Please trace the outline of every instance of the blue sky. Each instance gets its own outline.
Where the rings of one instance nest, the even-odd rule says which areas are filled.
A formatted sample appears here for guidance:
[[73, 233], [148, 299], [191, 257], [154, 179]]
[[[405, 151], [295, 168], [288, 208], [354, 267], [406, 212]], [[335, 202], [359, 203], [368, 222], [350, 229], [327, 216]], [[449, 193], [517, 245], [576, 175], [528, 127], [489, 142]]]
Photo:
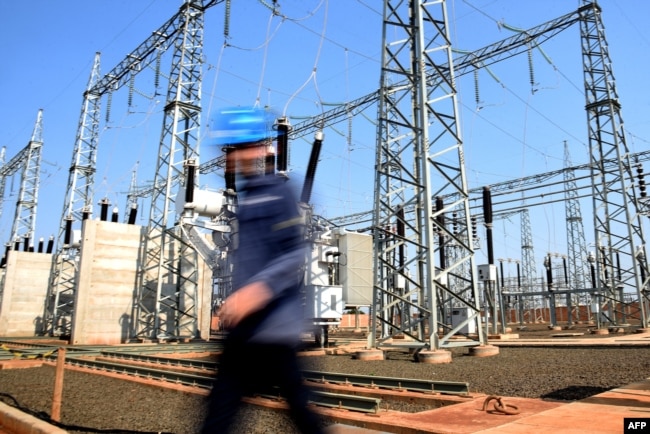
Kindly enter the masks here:
[[[206, 130], [210, 112], [224, 106], [261, 104], [287, 115], [293, 124], [377, 90], [379, 84], [382, 0], [280, 0], [280, 14], [273, 15], [267, 5], [272, 1], [241, 0], [232, 3], [227, 44], [224, 35], [225, 10], [221, 4], [206, 11], [203, 92], [204, 123]], [[0, 0], [0, 47], [4, 62], [0, 72], [0, 126], [8, 160], [28, 144], [39, 108], [44, 110], [44, 145], [36, 237], [46, 237], [58, 231], [82, 100], [95, 52], [101, 52], [101, 72], [105, 74], [179, 10], [181, 0]], [[573, 26], [533, 52], [532, 70], [525, 55], [503, 61], [478, 74], [478, 88], [471, 73], [459, 79], [460, 118], [470, 187], [477, 187], [562, 168], [566, 140], [575, 165], [588, 162], [587, 131], [578, 27]], [[145, 71], [136, 78], [131, 107], [127, 105], [128, 86], [115, 93], [108, 120], [102, 120], [95, 184], [95, 204], [104, 197], [123, 211], [132, 174], [136, 170], [139, 185], [153, 180], [166, 88], [153, 88], [153, 71]], [[372, 209], [373, 193], [376, 106], [326, 131], [313, 197], [316, 212], [330, 218]], [[647, 76], [650, 41], [645, 20], [650, 16], [650, 3], [644, 0], [601, 0], [601, 5], [630, 151], [647, 151], [650, 138]], [[527, 29], [573, 11], [581, 4], [576, 0], [447, 0], [454, 48], [471, 51], [515, 34], [509, 28]], [[564, 206], [558, 202], [534, 211], [531, 217], [537, 256], [566, 250]], [[497, 257], [519, 258], [518, 218], [495, 224], [495, 248]], [[8, 241], [20, 178], [8, 180], [0, 224], [0, 241]], [[305, 173], [312, 137], [303, 137], [292, 144], [290, 169], [298, 180]], [[217, 190], [224, 185], [219, 173], [201, 176], [201, 186]], [[203, 144], [201, 161], [216, 157], [220, 152]], [[582, 210], [585, 223], [590, 225], [591, 211], [586, 203]], [[147, 212], [141, 211], [138, 224], [146, 224]], [[162, 74], [169, 72], [169, 63], [163, 61]]]

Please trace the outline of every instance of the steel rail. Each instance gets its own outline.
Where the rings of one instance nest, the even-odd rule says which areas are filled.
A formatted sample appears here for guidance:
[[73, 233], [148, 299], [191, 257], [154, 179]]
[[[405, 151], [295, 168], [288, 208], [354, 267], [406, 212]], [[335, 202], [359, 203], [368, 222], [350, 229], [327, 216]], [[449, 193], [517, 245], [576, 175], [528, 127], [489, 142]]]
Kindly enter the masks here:
[[[201, 369], [212, 371], [218, 371], [218, 362], [208, 360], [178, 359], [145, 353], [186, 352], [216, 350], [215, 343], [203, 344], [182, 344], [171, 347], [167, 345], [154, 345], [143, 347], [131, 346], [117, 347], [97, 346], [74, 346], [66, 347], [67, 351], [66, 362], [74, 366], [152, 379], [197, 387], [209, 388], [213, 377], [166, 370], [160, 366]], [[342, 384], [367, 387], [375, 387], [392, 390], [406, 390], [425, 393], [434, 393], [460, 395], [469, 395], [469, 383], [371, 376], [306, 370], [301, 372], [305, 380], [313, 382]], [[56, 352], [60, 345], [42, 344], [26, 344], [34, 347], [26, 349], [12, 349], [7, 346], [24, 343], [8, 340], [0, 342], [0, 360], [20, 358], [25, 359], [41, 358], [50, 361], [56, 361]], [[126, 361], [134, 361], [159, 365], [158, 367], [147, 367], [125, 363], [90, 359], [87, 357], [103, 357]], [[372, 407], [368, 402], [359, 404], [360, 408]], [[326, 403], [332, 400], [329, 398], [318, 398]]]
[[318, 391], [310, 391], [309, 400], [313, 404], [326, 407], [368, 413], [378, 413], [380, 408], [381, 400], [382, 399], [366, 397], [355, 395], [350, 395]]
[[114, 358], [119, 360], [143, 362], [177, 367], [188, 368], [216, 371], [217, 367], [217, 362], [213, 361], [209, 361], [192, 359], [180, 359], [158, 356], [154, 356], [120, 352], [106, 351], [102, 351], [100, 355], [101, 357]]
[[[69, 353], [74, 355], [93, 356], [99, 356], [106, 352], [115, 354], [142, 355], [146, 358], [148, 354], [168, 354], [210, 352], [221, 351], [221, 344], [216, 342], [194, 343], [186, 343], [175, 345], [161, 345], [157, 344], [130, 346], [90, 345], [76, 346], [74, 345], [70, 346], [63, 344], [50, 344], [34, 342], [30, 342], [31, 339], [20, 338], [16, 340], [6, 339], [0, 341], [0, 360], [5, 360], [13, 358], [17, 358], [30, 359], [42, 357], [51, 353], [64, 346]], [[161, 358], [164, 360], [173, 360], [175, 359]]]
[[[372, 376], [304, 370], [301, 374], [305, 380], [314, 382], [342, 384], [369, 387], [378, 387], [393, 390], [407, 390], [425, 393], [435, 393], [461, 395], [469, 395], [469, 383], [426, 380]], [[212, 361], [200, 361], [184, 359], [171, 359], [162, 357], [104, 352], [101, 355], [143, 362], [173, 365], [180, 367], [218, 370], [218, 362]]]
[[424, 380], [401, 378], [369, 376], [361, 375], [353, 375], [341, 373], [335, 373], [312, 371], [303, 371], [303, 377], [308, 380], [321, 383], [331, 383], [370, 387], [375, 387], [393, 390], [406, 390], [425, 393], [435, 393], [459, 395], [465, 396], [469, 395], [469, 384], [464, 382], [456, 382]]
[[163, 344], [144, 344], [117, 346], [107, 345], [98, 345], [66, 346], [67, 351], [79, 351], [88, 354], [98, 355], [104, 352], [109, 352], [131, 354], [146, 354], [176, 353], [214, 352], [220, 350], [221, 344], [214, 342], [201, 342], [197, 343]]
[[[66, 363], [75, 366], [112, 373], [161, 381], [165, 382], [206, 389], [211, 389], [214, 380], [213, 376], [198, 375], [126, 364], [86, 359], [80, 356], [66, 356]], [[377, 413], [380, 407], [381, 399], [360, 396], [318, 391], [309, 391], [309, 401], [316, 405], [353, 411], [369, 413]], [[280, 394], [269, 391], [264, 393], [254, 395], [274, 399], [283, 398]]]
[[[399, 378], [368, 376], [362, 375], [303, 370], [302, 375], [305, 380], [313, 382], [342, 384], [369, 387], [378, 387], [393, 390], [409, 390], [414, 392], [465, 395], [469, 394], [469, 383], [457, 382], [439, 381]], [[183, 359], [171, 359], [163, 357], [128, 354], [103, 352], [101, 356], [114, 357], [119, 359], [176, 366], [186, 368], [196, 368], [217, 371], [219, 362], [211, 361], [202, 361]]]
[[209, 376], [199, 375], [134, 365], [87, 359], [81, 356], [75, 355], [68, 355], [65, 362], [73, 366], [87, 368], [102, 371], [156, 380], [189, 386], [204, 388], [210, 388], [214, 379]]

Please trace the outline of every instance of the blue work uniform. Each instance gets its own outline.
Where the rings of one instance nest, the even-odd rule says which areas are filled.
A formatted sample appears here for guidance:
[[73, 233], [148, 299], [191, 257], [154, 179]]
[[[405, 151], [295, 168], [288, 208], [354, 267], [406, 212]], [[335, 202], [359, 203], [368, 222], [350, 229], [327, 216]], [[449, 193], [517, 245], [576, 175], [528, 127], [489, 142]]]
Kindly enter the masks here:
[[247, 179], [238, 195], [237, 226], [234, 237], [233, 284], [235, 291], [250, 283], [263, 281], [273, 291], [273, 297], [267, 306], [241, 320], [233, 329], [229, 330], [219, 362], [217, 379], [211, 393], [208, 411], [202, 433], [238, 432], [232, 426], [243, 396], [277, 386], [289, 405], [290, 415], [301, 432], [318, 434], [323, 432], [321, 422], [308, 406], [308, 391], [303, 382], [296, 350], [304, 324], [301, 293], [307, 247], [304, 237], [304, 225], [294, 192], [285, 179], [274, 175], [261, 175]]
[[304, 237], [304, 222], [301, 216], [296, 196], [286, 179], [273, 175], [261, 175], [247, 179], [238, 196], [236, 243], [233, 262], [233, 288], [236, 290], [254, 282], [263, 282], [273, 291], [273, 298], [267, 307], [245, 319], [231, 332], [253, 343], [279, 343], [297, 346], [304, 323], [302, 302], [300, 292], [303, 280], [306, 251], [306, 245]]

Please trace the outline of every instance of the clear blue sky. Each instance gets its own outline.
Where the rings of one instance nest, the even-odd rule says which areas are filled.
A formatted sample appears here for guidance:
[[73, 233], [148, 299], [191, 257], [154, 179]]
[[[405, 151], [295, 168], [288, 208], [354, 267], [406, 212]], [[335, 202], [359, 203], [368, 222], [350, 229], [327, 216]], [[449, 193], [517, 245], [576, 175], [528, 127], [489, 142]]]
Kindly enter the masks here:
[[[0, 70], [0, 126], [8, 160], [28, 144], [39, 108], [44, 109], [44, 147], [36, 235], [46, 237], [58, 231], [81, 105], [95, 52], [101, 52], [101, 72], [105, 74], [179, 10], [182, 0], [0, 0], [0, 49], [3, 54], [3, 66]], [[209, 112], [226, 105], [269, 105], [295, 122], [376, 91], [379, 84], [382, 0], [279, 0], [281, 16], [272, 16], [268, 1], [234, 0], [229, 23], [228, 46], [224, 46], [225, 11], [221, 4], [205, 12], [205, 62], [202, 100], [206, 129]], [[462, 130], [471, 188], [562, 168], [564, 140], [569, 144], [574, 165], [588, 162], [586, 115], [584, 111], [583, 82], [578, 29], [576, 25], [533, 52], [534, 86], [529, 83], [531, 73], [526, 55], [503, 61], [478, 75], [479, 105], [475, 100], [475, 82], [471, 73], [459, 80]], [[132, 107], [126, 104], [128, 86], [115, 93], [108, 121], [102, 118], [95, 187], [95, 203], [105, 196], [123, 212], [132, 171], [136, 168], [140, 185], [153, 180], [166, 88], [154, 89], [151, 70], [136, 78]], [[348, 122], [327, 129], [313, 197], [317, 212], [330, 218], [372, 209], [376, 110], [374, 106]], [[629, 146], [633, 152], [645, 151], [650, 139], [648, 68], [650, 3], [644, 0], [601, 0], [601, 5]], [[505, 27], [528, 29], [575, 10], [581, 3], [577, 0], [447, 0], [454, 48], [471, 51], [515, 34]], [[532, 222], [537, 256], [565, 249], [564, 205], [556, 203], [536, 212]], [[495, 225], [495, 248], [497, 257], [519, 257], [518, 218]], [[20, 179], [8, 180], [0, 224], [0, 242], [8, 241]], [[290, 167], [298, 179], [305, 172], [312, 136], [293, 142]], [[215, 174], [201, 177], [201, 185], [214, 189], [222, 188], [223, 180]], [[218, 150], [202, 147], [202, 162], [217, 156]], [[590, 209], [584, 206], [583, 218], [590, 223]], [[146, 224], [147, 212], [141, 212], [140, 224]], [[163, 64], [162, 74], [169, 72], [169, 62]]]

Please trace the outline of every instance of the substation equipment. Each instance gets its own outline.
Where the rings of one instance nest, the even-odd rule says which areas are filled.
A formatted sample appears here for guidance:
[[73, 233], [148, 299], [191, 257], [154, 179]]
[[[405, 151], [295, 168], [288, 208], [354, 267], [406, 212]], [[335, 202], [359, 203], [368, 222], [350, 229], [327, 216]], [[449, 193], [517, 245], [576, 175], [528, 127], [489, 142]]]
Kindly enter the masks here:
[[[460, 345], [481, 345], [487, 343], [480, 317], [504, 311], [503, 295], [526, 298], [581, 294], [610, 303], [613, 313], [625, 293], [636, 296], [642, 328], [648, 326], [648, 267], [641, 218], [648, 213], [645, 192], [637, 198], [634, 169], [648, 155], [633, 157], [628, 148], [599, 4], [585, 0], [576, 11], [477, 50], [453, 56], [446, 2], [384, 0], [380, 90], [293, 126], [286, 136], [293, 139], [335, 124], [377, 103], [377, 132], [374, 197], [369, 234], [373, 246], [370, 314], [379, 327], [372, 327], [368, 346], [388, 345], [395, 336], [408, 336], [411, 346], [435, 350]], [[590, 161], [587, 165], [593, 207], [595, 250], [589, 261], [591, 281], [586, 280], [582, 244], [570, 252], [568, 276], [579, 276], [563, 288], [549, 280], [541, 291], [533, 281], [532, 245], [522, 247], [522, 280], [508, 295], [496, 285], [497, 267], [492, 256], [486, 264], [475, 265], [474, 252], [478, 236], [472, 222], [483, 222], [488, 240], [492, 222], [502, 211], [495, 208], [493, 216], [486, 215], [485, 201], [491, 196], [512, 194], [512, 183], [490, 186], [482, 208], [470, 205], [470, 195], [485, 195], [485, 188], [469, 189], [466, 178], [461, 129], [459, 124], [456, 79], [500, 61], [527, 52], [575, 24], [580, 26]], [[92, 213], [102, 99], [130, 84], [141, 71], [156, 65], [157, 80], [160, 56], [170, 49], [172, 56], [155, 176], [150, 187], [129, 193], [128, 223], [134, 223], [138, 197], [148, 196], [151, 202], [136, 290], [130, 339], [180, 339], [197, 337], [199, 266], [202, 253], [213, 268], [224, 273], [223, 258], [206, 256], [196, 239], [201, 235], [191, 209], [183, 207], [179, 220], [175, 195], [185, 187], [199, 185], [198, 176], [224, 168], [221, 158], [201, 163], [198, 152], [201, 106], [203, 23], [205, 11], [224, 0], [186, 0], [180, 10], [107, 74], [99, 74], [100, 54], [96, 56], [83, 100], [62, 215], [55, 245], [43, 317], [42, 333], [60, 336], [70, 335], [77, 285], [79, 245], [75, 235]], [[306, 271], [314, 302], [307, 304], [316, 324], [337, 317], [344, 304], [346, 288], [341, 284], [346, 268], [342, 262], [350, 234], [337, 227], [318, 229], [318, 224], [311, 224], [313, 247]], [[215, 209], [202, 229], [215, 233], [214, 245], [224, 242], [228, 224]], [[579, 213], [573, 206], [567, 219], [571, 236], [581, 233]], [[520, 181], [533, 183], [557, 174], [540, 174]], [[507, 210], [527, 218], [527, 205]], [[33, 228], [11, 236], [33, 238]], [[624, 319], [612, 314], [606, 322], [617, 325]], [[563, 172], [566, 185], [573, 183], [568, 166]], [[461, 343], [451, 338], [465, 332], [469, 339]], [[214, 280], [226, 282], [226, 274], [217, 274]], [[571, 204], [578, 198], [566, 197]]]

